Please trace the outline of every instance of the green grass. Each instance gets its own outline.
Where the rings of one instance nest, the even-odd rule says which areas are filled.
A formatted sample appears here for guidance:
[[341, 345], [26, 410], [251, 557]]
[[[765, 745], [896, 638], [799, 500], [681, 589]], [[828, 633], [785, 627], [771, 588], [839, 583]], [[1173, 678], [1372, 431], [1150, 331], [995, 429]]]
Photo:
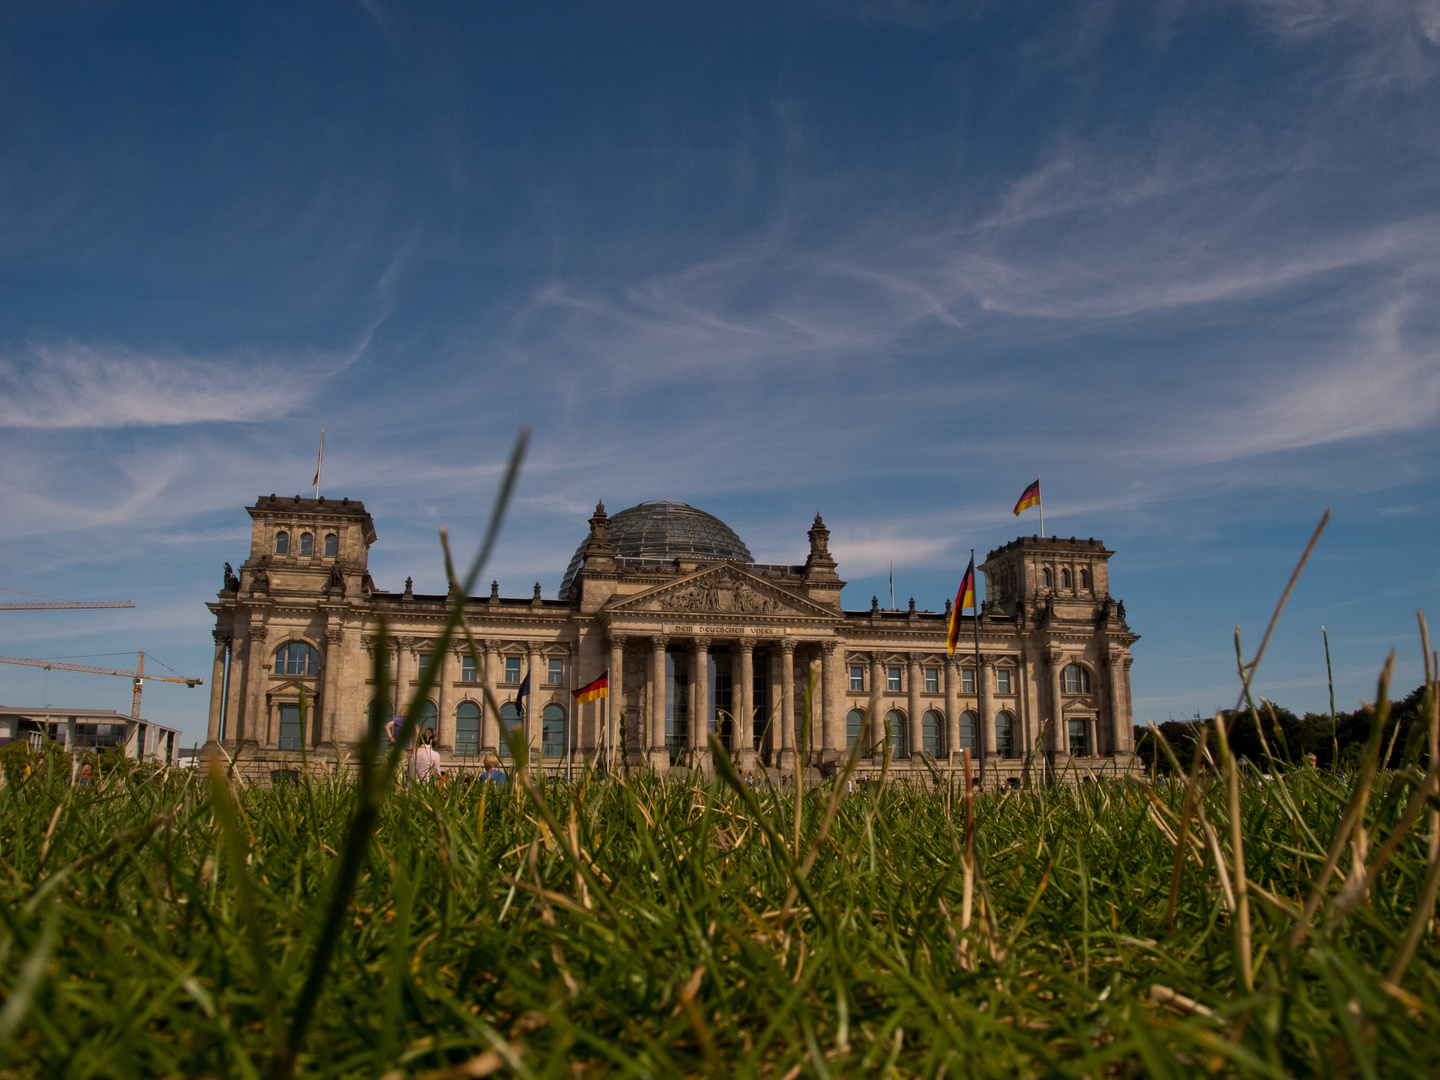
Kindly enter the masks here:
[[[1435, 1075], [1440, 1069], [1440, 996], [1433, 929], [1426, 932], [1397, 989], [1382, 981], [1426, 875], [1427, 836], [1411, 829], [1364, 902], [1332, 925], [1322, 907], [1312, 936], [1292, 949], [1293, 917], [1251, 895], [1255, 991], [1244, 991], [1231, 914], [1210, 858], [1185, 866], [1172, 934], [1165, 919], [1174, 844], [1156, 822], [1180, 817], [1179, 786], [1157, 793], [1164, 812], [1133, 782], [987, 796], [974, 804], [978, 881], [971, 928], [964, 930], [963, 798], [902, 787], [842, 799], [793, 910], [781, 917], [797, 877], [790, 793], [761, 792], [753, 807], [724, 784], [673, 784], [638, 778], [544, 788], [562, 836], [544, 826], [524, 786], [402, 789], [384, 803], [296, 1070], [304, 1076], [424, 1075], [475, 1059], [523, 1074], [758, 1075], [946, 1075], [1191, 1075], [1200, 1068], [1242, 1074]], [[5, 1073], [18, 1076], [265, 1075], [277, 1055], [276, 1026], [302, 991], [355, 798], [355, 785], [336, 781], [239, 792], [240, 876], [202, 778], [114, 773], [99, 785], [74, 787], [42, 770], [0, 792], [0, 972]], [[1302, 904], [1351, 792], [1333, 776], [1300, 771], [1281, 783], [1240, 785], [1248, 879], [1284, 904]], [[1364, 816], [1372, 855], [1401, 814], [1414, 778], [1381, 776]], [[1203, 813], [1229, 857], [1225, 784], [1206, 790]], [[802, 849], [813, 844], [828, 804], [812, 792], [805, 800]], [[576, 872], [576, 849], [603, 897]], [[247, 879], [255, 923], [247, 923], [241, 880]]]

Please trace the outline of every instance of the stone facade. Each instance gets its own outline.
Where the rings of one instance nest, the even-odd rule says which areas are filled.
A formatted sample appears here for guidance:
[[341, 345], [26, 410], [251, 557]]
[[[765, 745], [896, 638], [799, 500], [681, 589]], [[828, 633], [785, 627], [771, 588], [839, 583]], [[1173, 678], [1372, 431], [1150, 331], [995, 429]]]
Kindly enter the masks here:
[[[548, 769], [621, 762], [657, 769], [711, 769], [707, 733], [715, 730], [743, 772], [767, 766], [789, 775], [800, 764], [831, 772], [858, 739], [865, 739], [864, 771], [881, 769], [888, 720], [892, 770], [924, 776], [959, 765], [964, 746], [988, 784], [1036, 782], [1135, 769], [1129, 673], [1134, 635], [1108, 589], [1108, 550], [1096, 540], [1021, 537], [992, 552], [982, 567], [989, 594], [979, 618], [962, 615], [957, 653], [945, 650], [949, 612], [903, 611], [841, 609], [842, 583], [819, 515], [809, 530], [810, 554], [803, 565], [758, 564], [724, 523], [682, 503], [647, 503], [610, 517], [598, 506], [557, 599], [500, 597], [498, 589], [466, 601], [466, 622], [479, 648], [477, 666], [461, 641], [448, 648], [426, 710], [448, 771], [473, 770], [486, 750], [501, 750], [500, 723], [522, 727], [533, 759]], [[446, 617], [449, 596], [380, 591], [368, 574], [368, 549], [377, 540], [373, 520], [358, 501], [268, 497], [247, 508], [253, 522], [250, 554], [209, 608], [217, 616], [209, 736], [255, 775], [293, 767], [302, 754], [325, 765], [351, 756], [371, 714], [396, 711], [377, 699], [376, 663], [386, 664], [402, 704], [408, 704]], [[575, 706], [571, 692], [606, 671], [609, 699]], [[519, 683], [528, 671], [533, 689], [522, 722], [514, 714]], [[481, 693], [488, 679], [504, 715], [494, 715]], [[389, 635], [385, 656], [375, 657], [382, 617]], [[310, 707], [302, 732], [298, 708], [302, 691]]]

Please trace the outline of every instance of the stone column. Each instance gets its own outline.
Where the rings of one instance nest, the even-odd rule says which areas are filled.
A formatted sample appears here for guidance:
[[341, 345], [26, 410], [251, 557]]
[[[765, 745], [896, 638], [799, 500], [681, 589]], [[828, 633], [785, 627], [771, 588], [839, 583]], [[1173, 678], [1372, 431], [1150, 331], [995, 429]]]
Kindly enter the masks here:
[[822, 730], [821, 747], [827, 757], [843, 750], [843, 722], [840, 716], [837, 691], [837, 668], [835, 658], [837, 643], [834, 639], [821, 642], [821, 688]]
[[338, 740], [339, 708], [341, 673], [343, 666], [343, 650], [344, 632], [340, 624], [328, 625], [325, 632], [326, 647], [323, 659], [322, 699], [318, 704], [311, 734], [311, 745], [319, 745], [326, 740]]
[[436, 743], [438, 749], [453, 751], [455, 742], [455, 725], [453, 699], [453, 683], [459, 679], [460, 647], [453, 642], [441, 658], [441, 664], [436, 684], [437, 714]]
[[960, 760], [960, 732], [959, 719], [961, 710], [959, 702], [959, 669], [954, 656], [948, 656], [944, 662], [946, 730], [946, 753], [950, 762], [954, 763]]
[[788, 637], [780, 641], [782, 701], [780, 723], [778, 765], [782, 773], [790, 773], [797, 767], [795, 743], [794, 658], [795, 642]]
[[498, 752], [501, 743], [499, 731], [499, 717], [492, 708], [490, 699], [498, 682], [497, 662], [498, 652], [497, 645], [491, 640], [476, 641], [481, 653], [483, 669], [480, 675], [484, 686], [489, 688], [491, 693], [482, 696], [482, 712], [480, 739], [481, 752]]
[[245, 730], [244, 713], [244, 691], [248, 677], [248, 650], [240, 647], [238, 618], [232, 625], [228, 674], [223, 715], [224, 723], [223, 739], [227, 744], [236, 744], [244, 735]]
[[1097, 734], [1097, 724], [1095, 716], [1090, 716], [1085, 719], [1087, 734], [1088, 752], [1090, 756], [1098, 756], [1098, 744], [1096, 740]]
[[545, 702], [541, 700], [543, 692], [547, 698], [545, 661], [540, 650], [540, 642], [532, 641], [527, 644], [530, 679], [530, 693], [525, 704], [524, 721], [525, 736], [529, 756], [536, 767], [543, 764], [542, 728], [542, 713]]
[[705, 768], [708, 764], [709, 753], [708, 736], [711, 713], [709, 706], [710, 692], [708, 673], [710, 638], [698, 635], [692, 641], [694, 669], [691, 699], [694, 703], [690, 715], [690, 731], [691, 765]]
[[[624, 704], [623, 671], [625, 635], [611, 633], [606, 637], [609, 649], [608, 688], [606, 700], [606, 724], [605, 749], [607, 756], [606, 767], [613, 770], [628, 753], [628, 748], [620, 742], [620, 713]], [[627, 718], [627, 724], [633, 724], [635, 718]]]
[[265, 711], [268, 666], [266, 652], [267, 626], [253, 621], [249, 628], [249, 641], [245, 711], [246, 715], [245, 736], [265, 746], [273, 744], [272, 733], [267, 730]]
[[669, 758], [665, 741], [666, 701], [666, 647], [669, 639], [663, 635], [656, 635], [651, 638], [651, 677], [650, 732], [648, 752], [651, 767], [661, 776], [669, 770]]
[[[977, 673], [977, 701], [979, 713], [979, 730], [983, 733], [985, 753], [993, 757], [997, 752], [994, 699], [995, 673], [995, 659], [991, 654], [982, 655], [980, 667]], [[1012, 730], [1012, 742], [1014, 737]]]
[[740, 773], [744, 775], [753, 769], [755, 757], [753, 747], [754, 717], [753, 688], [754, 684], [753, 658], [754, 642], [741, 639], [737, 644], [739, 659], [738, 679], [732, 679], [732, 704], [735, 714], [733, 726], [735, 747], [732, 751], [732, 756]]
[[1128, 655], [1123, 659], [1122, 698], [1119, 711], [1122, 718], [1119, 748], [1124, 752], [1134, 754], [1134, 744], [1133, 713], [1129, 672], [1134, 658]]
[[1063, 701], [1060, 679], [1064, 661], [1063, 654], [1057, 649], [1050, 649], [1045, 653], [1048, 664], [1048, 683], [1052, 717], [1052, 736], [1051, 747], [1058, 753], [1068, 753], [1070, 749], [1063, 711]]
[[[221, 722], [224, 705], [224, 681], [226, 662], [230, 644], [230, 634], [217, 629], [212, 632], [215, 647], [212, 674], [207, 735], [207, 743], [217, 743], [221, 737]], [[73, 739], [67, 742], [67, 748], [73, 749]]]
[[395, 637], [394, 642], [395, 670], [392, 708], [390, 718], [405, 715], [408, 696], [409, 666], [406, 661], [413, 643], [410, 637]]
[[921, 690], [923, 686], [923, 673], [920, 653], [913, 651], [908, 654], [908, 669], [907, 674], [908, 690], [907, 703], [909, 736], [907, 749], [909, 757], [920, 759], [923, 742]]
[[870, 676], [871, 684], [869, 718], [869, 729], [864, 753], [868, 754], [876, 747], [880, 747], [880, 752], [883, 756], [884, 750], [881, 744], [885, 737], [884, 704], [882, 700], [882, 689], [884, 685], [885, 671], [879, 654], [872, 653], [870, 663]]
[[1122, 752], [1124, 745], [1124, 711], [1121, 698], [1123, 681], [1122, 670], [1122, 659], [1118, 649], [1110, 650], [1107, 658], [1109, 711], [1110, 715], [1109, 745], [1108, 750], [1111, 754]]

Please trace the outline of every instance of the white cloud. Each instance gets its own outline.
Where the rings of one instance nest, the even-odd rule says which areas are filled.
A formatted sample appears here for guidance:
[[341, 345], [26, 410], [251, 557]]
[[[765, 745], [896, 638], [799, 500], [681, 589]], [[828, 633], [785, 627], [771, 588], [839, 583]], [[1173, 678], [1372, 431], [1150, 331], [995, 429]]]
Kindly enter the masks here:
[[31, 345], [22, 356], [0, 359], [0, 427], [53, 429], [183, 425], [219, 421], [262, 421], [285, 416], [304, 406], [320, 389], [323, 382], [353, 362], [359, 350], [346, 353], [301, 352], [287, 355], [253, 352], [206, 358], [173, 353], [148, 353], [121, 346], [96, 346], [67, 343]]

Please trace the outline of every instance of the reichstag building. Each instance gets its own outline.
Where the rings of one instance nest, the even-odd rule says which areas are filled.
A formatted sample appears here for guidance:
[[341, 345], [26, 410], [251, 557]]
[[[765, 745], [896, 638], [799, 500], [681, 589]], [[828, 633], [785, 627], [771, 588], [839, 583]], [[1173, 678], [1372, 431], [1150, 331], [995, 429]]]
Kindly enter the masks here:
[[[533, 760], [546, 769], [631, 766], [664, 772], [710, 768], [711, 731], [744, 774], [765, 766], [791, 776], [798, 766], [832, 770], [862, 737], [862, 770], [879, 770], [888, 752], [891, 770], [921, 775], [957, 766], [966, 747], [991, 786], [1129, 771], [1135, 767], [1129, 673], [1134, 635], [1109, 591], [1108, 550], [1096, 539], [1020, 537], [989, 553], [981, 568], [988, 587], [974, 646], [976, 616], [964, 615], [956, 654], [945, 649], [949, 611], [861, 609], [842, 608], [842, 582], [819, 514], [808, 531], [809, 553], [803, 565], [757, 563], [739, 536], [719, 519], [683, 503], [660, 499], [609, 515], [598, 505], [554, 598], [501, 596], [498, 587], [466, 601], [466, 620], [479, 646], [479, 668], [461, 640], [443, 654], [441, 676], [421, 708], [449, 772], [471, 771], [490, 750], [505, 756], [500, 724], [524, 737]], [[368, 573], [368, 551], [378, 538], [372, 518], [359, 501], [268, 496], [246, 509], [252, 520], [251, 551], [212, 604], [215, 650], [208, 734], [253, 778], [300, 766], [302, 746], [312, 764], [352, 759], [369, 717], [402, 712], [434, 651], [446, 617], [448, 597], [381, 590]], [[608, 672], [608, 697], [576, 706], [572, 692]], [[399, 702], [380, 699], [376, 663], [385, 663]], [[381, 617], [390, 632], [385, 656], [375, 657]], [[483, 679], [494, 689], [498, 716], [485, 704]]]

